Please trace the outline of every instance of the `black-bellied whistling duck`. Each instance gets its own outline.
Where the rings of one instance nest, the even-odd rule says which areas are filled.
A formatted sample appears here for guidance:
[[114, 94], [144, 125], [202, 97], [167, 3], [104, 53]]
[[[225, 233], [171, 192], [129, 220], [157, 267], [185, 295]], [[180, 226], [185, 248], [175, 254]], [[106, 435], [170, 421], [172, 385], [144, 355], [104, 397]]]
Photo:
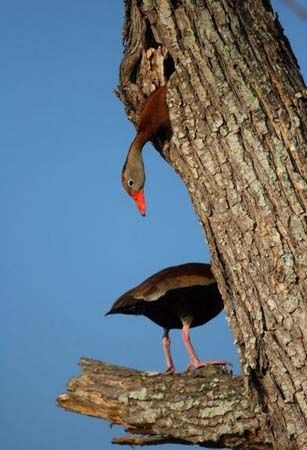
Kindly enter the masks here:
[[190, 362], [189, 367], [199, 368], [207, 364], [220, 364], [224, 365], [231, 364], [227, 361], [214, 361], [202, 362], [197, 356], [190, 339], [190, 328], [204, 324], [214, 318], [223, 308], [223, 302], [209, 264], [195, 263], [188, 263], [164, 269], [153, 275], [137, 286], [124, 294], [116, 300], [111, 309], [106, 315], [119, 313], [135, 315], [144, 315], [163, 328], [164, 332], [162, 339], [162, 343], [168, 371], [174, 371], [174, 366], [170, 350], [169, 329], [182, 329], [182, 338], [189, 355]]
[[166, 85], [155, 90], [147, 99], [143, 108], [137, 126], [137, 133], [131, 145], [124, 165], [122, 171], [122, 184], [127, 193], [132, 197], [136, 204], [140, 213], [145, 217], [146, 211], [146, 204], [144, 194], [145, 173], [144, 169], [144, 165], [142, 157], [142, 149], [146, 142], [151, 141], [156, 137], [163, 136], [170, 131], [171, 127], [166, 99]]

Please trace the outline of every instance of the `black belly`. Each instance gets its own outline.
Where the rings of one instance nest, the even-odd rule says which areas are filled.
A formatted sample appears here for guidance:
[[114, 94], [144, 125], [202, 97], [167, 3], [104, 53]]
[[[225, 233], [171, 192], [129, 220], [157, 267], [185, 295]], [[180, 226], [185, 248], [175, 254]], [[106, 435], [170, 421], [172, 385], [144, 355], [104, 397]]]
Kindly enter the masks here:
[[145, 301], [138, 305], [141, 309], [137, 312], [144, 315], [157, 324], [164, 328], [171, 329], [182, 329], [182, 320], [188, 320], [193, 328], [194, 327], [204, 324], [216, 316], [223, 308], [223, 303], [216, 283], [208, 286], [195, 286], [188, 288], [177, 289], [170, 291], [158, 300], [151, 301]]

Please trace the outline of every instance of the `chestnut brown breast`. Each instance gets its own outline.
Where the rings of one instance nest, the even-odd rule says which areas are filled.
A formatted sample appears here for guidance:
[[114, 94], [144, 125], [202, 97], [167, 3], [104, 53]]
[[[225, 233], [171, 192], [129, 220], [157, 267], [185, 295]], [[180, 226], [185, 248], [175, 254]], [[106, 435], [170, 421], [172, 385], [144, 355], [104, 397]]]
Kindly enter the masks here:
[[138, 134], [144, 134], [147, 140], [151, 140], [155, 137], [157, 137], [161, 134], [170, 131], [171, 127], [168, 108], [166, 101], [166, 96], [167, 90], [166, 86], [162, 86], [155, 91], [148, 97], [146, 101], [143, 109], [140, 116], [137, 126]]

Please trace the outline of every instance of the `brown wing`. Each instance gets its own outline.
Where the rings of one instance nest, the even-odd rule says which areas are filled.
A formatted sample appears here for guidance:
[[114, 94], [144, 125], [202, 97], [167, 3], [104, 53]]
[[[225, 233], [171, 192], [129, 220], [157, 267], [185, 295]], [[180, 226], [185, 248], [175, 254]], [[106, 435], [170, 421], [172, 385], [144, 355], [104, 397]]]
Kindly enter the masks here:
[[188, 263], [167, 268], [153, 275], [134, 288], [128, 291], [116, 300], [111, 309], [110, 313], [118, 312], [132, 308], [144, 302], [152, 302], [158, 300], [171, 290], [194, 286], [207, 286], [216, 282], [211, 271], [211, 267], [209, 264], [197, 263]]
[[188, 263], [165, 269], [155, 274], [130, 291], [130, 295], [132, 295], [137, 299], [141, 299], [147, 301], [155, 301], [171, 290], [198, 285], [199, 286], [205, 286], [216, 282], [215, 281], [209, 264], [195, 263]]

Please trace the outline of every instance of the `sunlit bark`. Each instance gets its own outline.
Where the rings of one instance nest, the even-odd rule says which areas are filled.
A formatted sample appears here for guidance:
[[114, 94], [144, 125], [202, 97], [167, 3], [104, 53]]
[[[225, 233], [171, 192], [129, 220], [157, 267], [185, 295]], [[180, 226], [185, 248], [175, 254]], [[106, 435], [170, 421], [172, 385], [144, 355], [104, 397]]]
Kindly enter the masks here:
[[212, 257], [213, 269], [225, 302], [228, 315], [241, 356], [242, 368], [248, 377], [250, 393], [266, 415], [275, 449], [307, 448], [306, 399], [306, 214], [306, 147], [307, 137], [306, 90], [295, 57], [278, 21], [267, 0], [194, 0], [127, 0], [125, 30], [126, 52], [122, 63], [119, 93], [130, 117], [135, 120], [142, 100], [153, 88], [167, 81], [169, 106], [173, 132], [170, 144], [155, 142], [156, 146], [179, 174], [189, 190], [195, 210], [203, 225]]

